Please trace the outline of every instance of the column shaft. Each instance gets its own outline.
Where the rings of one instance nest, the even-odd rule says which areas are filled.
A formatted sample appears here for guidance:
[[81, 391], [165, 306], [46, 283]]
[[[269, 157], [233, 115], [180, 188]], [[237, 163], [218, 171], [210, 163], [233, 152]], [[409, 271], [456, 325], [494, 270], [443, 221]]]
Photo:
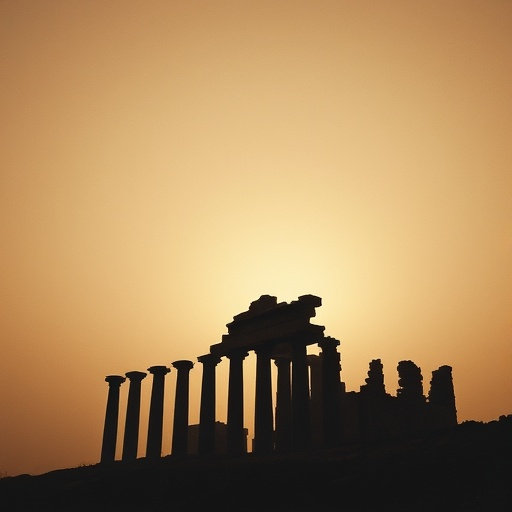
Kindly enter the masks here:
[[246, 452], [245, 439], [243, 423], [243, 414], [244, 410], [243, 403], [243, 361], [248, 354], [246, 352], [234, 351], [226, 356], [230, 359], [228, 393], [227, 443], [228, 453], [232, 455], [239, 455]]
[[125, 377], [114, 375], [106, 376], [105, 380], [109, 385], [105, 419], [102, 444], [101, 457], [101, 463], [107, 463], [114, 462], [115, 458], [116, 444], [118, 427], [119, 403], [120, 385], [125, 381]]
[[309, 377], [308, 372], [306, 344], [301, 340], [297, 340], [292, 346], [292, 444], [294, 449], [306, 449], [310, 447], [310, 433], [311, 429], [310, 424], [309, 399]]
[[189, 404], [189, 373], [194, 364], [191, 361], [183, 360], [172, 362], [172, 364], [177, 370], [177, 379], [173, 427], [172, 450], [172, 455], [186, 455], [188, 452], [188, 426]]
[[322, 356], [312, 354], [307, 356], [310, 375], [310, 406], [311, 428], [311, 438], [312, 446], [317, 447], [317, 448], [323, 446], [323, 409], [322, 405], [323, 401], [323, 375]]
[[259, 453], [269, 453], [273, 451], [273, 421], [272, 400], [271, 377], [271, 369], [270, 348], [267, 347], [256, 350], [257, 359], [256, 372], [255, 409], [255, 429], [254, 452]]
[[139, 430], [140, 414], [141, 381], [147, 374], [143, 372], [134, 371], [126, 373], [126, 376], [130, 381], [126, 416], [122, 460], [124, 461], [131, 460], [135, 460], [137, 457]]
[[276, 357], [275, 362], [278, 369], [277, 380], [276, 418], [275, 437], [276, 451], [288, 451], [291, 447], [291, 392], [290, 369], [290, 359], [286, 357]]
[[198, 453], [202, 455], [210, 454], [215, 451], [215, 434], [216, 380], [216, 375], [215, 371], [216, 365], [220, 362], [220, 358], [211, 354], [207, 354], [197, 358], [203, 365], [202, 383], [201, 390], [200, 419], [198, 446]]
[[318, 343], [322, 350], [322, 395], [323, 417], [323, 430], [324, 446], [329, 447], [333, 447], [341, 444], [341, 392], [340, 369], [340, 357], [336, 348], [340, 341], [327, 337]]
[[147, 369], [153, 376], [153, 382], [151, 396], [149, 416], [147, 444], [146, 449], [146, 458], [158, 458], [161, 456], [162, 446], [163, 424], [164, 399], [165, 379], [165, 375], [170, 372], [170, 369], [164, 366], [154, 366]]

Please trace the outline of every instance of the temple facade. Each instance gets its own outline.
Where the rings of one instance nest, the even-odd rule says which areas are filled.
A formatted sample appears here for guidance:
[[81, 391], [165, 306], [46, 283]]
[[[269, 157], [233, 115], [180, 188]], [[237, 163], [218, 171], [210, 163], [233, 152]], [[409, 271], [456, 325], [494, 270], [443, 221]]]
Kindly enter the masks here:
[[[173, 422], [172, 455], [183, 456], [193, 453], [208, 455], [223, 453], [235, 456], [247, 453], [247, 430], [244, 425], [244, 360], [252, 350], [256, 355], [256, 368], [253, 453], [262, 454], [338, 447], [347, 444], [361, 443], [419, 435], [456, 426], [457, 419], [451, 366], [442, 366], [433, 372], [428, 396], [424, 397], [421, 370], [411, 361], [398, 362], [399, 388], [395, 397], [385, 391], [383, 368], [380, 359], [371, 360], [366, 382], [358, 392], [347, 392], [341, 378], [339, 340], [324, 335], [325, 327], [310, 323], [321, 303], [321, 298], [313, 295], [302, 295], [295, 301], [278, 303], [276, 297], [264, 295], [249, 305], [248, 310], [234, 316], [220, 342], [209, 347], [209, 352], [196, 358], [202, 367], [202, 378], [199, 425], [190, 426], [188, 422], [189, 404], [189, 374], [195, 365], [192, 361], [182, 360], [173, 362], [177, 377]], [[114, 462], [119, 412], [119, 390], [123, 382], [129, 379], [129, 389], [122, 460], [134, 460], [138, 448], [141, 384], [147, 373], [135, 371], [122, 376], [110, 375], [105, 379], [109, 384], [101, 458], [102, 463]], [[146, 453], [147, 459], [161, 457], [165, 375], [171, 371], [167, 366], [154, 366], [147, 369], [153, 376]], [[215, 416], [216, 368], [223, 358], [229, 361], [227, 425], [218, 422]], [[277, 368], [277, 386], [272, 390], [272, 362]], [[320, 350], [320, 355], [307, 354], [307, 347], [316, 344]]]

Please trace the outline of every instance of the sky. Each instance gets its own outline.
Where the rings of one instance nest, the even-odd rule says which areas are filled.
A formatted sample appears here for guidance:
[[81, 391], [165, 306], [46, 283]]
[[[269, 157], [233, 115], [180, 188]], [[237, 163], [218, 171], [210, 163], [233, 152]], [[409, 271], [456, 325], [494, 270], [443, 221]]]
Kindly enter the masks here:
[[[190, 424], [198, 423], [202, 366], [196, 360], [227, 333], [226, 324], [264, 293], [287, 303], [306, 293], [323, 298], [313, 323], [325, 326], [325, 334], [339, 339], [346, 390], [360, 390], [372, 359], [382, 359], [387, 393], [396, 395], [398, 361], [413, 360], [422, 370], [425, 395], [434, 368], [452, 365], [458, 420], [490, 421], [512, 412], [512, 2], [508, 0], [418, 0], [258, 1], [0, 0], [0, 476], [43, 472], [99, 462], [107, 389], [104, 377], [191, 359]], [[163, 454], [170, 452], [176, 372], [167, 375]], [[245, 425], [253, 432], [254, 354], [245, 359]], [[218, 369], [217, 420], [226, 421], [228, 362], [223, 360]], [[144, 456], [151, 375], [143, 381], [139, 456]], [[123, 432], [128, 384], [122, 384], [119, 439]]]

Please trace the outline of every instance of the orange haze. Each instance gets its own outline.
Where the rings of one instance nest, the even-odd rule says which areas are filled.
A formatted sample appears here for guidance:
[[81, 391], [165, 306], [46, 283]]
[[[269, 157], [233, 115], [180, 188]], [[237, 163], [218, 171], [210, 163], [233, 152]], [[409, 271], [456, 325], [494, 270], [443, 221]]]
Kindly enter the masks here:
[[[512, 410], [512, 1], [253, 0], [249, 1], [3, 0], [0, 4], [0, 236], [0, 344], [0, 474], [34, 473], [98, 462], [107, 392], [104, 376], [197, 357], [219, 342], [228, 322], [263, 293], [287, 302], [309, 292], [324, 299], [313, 322], [326, 326], [326, 334], [341, 339], [342, 375], [348, 390], [359, 390], [372, 358], [383, 360], [387, 391], [395, 395], [397, 362], [409, 358], [422, 368], [426, 393], [432, 370], [444, 364], [452, 365], [459, 419], [489, 421]], [[167, 378], [165, 453], [169, 453], [176, 371]], [[252, 430], [254, 356], [246, 359], [246, 425]], [[226, 420], [227, 363], [219, 365], [218, 419]], [[201, 364], [191, 371], [191, 423], [197, 423]], [[141, 451], [144, 455], [150, 378], [143, 381]], [[121, 435], [128, 387], [122, 385]]]

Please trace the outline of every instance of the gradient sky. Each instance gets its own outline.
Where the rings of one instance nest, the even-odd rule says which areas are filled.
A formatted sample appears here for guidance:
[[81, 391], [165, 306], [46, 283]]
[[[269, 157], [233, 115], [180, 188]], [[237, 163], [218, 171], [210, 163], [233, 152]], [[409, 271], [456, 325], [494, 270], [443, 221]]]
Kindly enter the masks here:
[[[445, 363], [452, 366], [459, 420], [489, 421], [512, 411], [512, 2], [508, 0], [198, 1], [0, 0], [0, 344], [0, 474], [37, 473], [99, 461], [107, 388], [103, 377], [182, 359], [195, 360], [227, 332], [225, 324], [264, 293], [288, 302], [310, 292], [324, 299], [313, 322], [326, 326], [326, 334], [341, 339], [342, 375], [348, 390], [359, 390], [372, 358], [382, 358], [388, 393], [397, 393], [396, 363], [409, 358], [422, 368], [426, 394], [432, 371]], [[167, 376], [164, 451], [169, 454], [176, 371]], [[246, 359], [246, 426], [252, 429], [254, 359]], [[227, 361], [218, 366], [218, 420], [226, 419]], [[191, 372], [191, 423], [198, 422], [200, 363]], [[141, 451], [144, 455], [150, 377], [143, 381]], [[120, 435], [123, 428], [127, 384], [121, 388]]]

